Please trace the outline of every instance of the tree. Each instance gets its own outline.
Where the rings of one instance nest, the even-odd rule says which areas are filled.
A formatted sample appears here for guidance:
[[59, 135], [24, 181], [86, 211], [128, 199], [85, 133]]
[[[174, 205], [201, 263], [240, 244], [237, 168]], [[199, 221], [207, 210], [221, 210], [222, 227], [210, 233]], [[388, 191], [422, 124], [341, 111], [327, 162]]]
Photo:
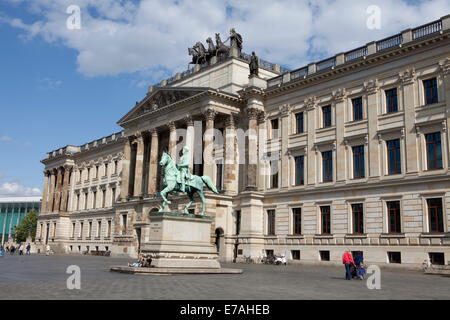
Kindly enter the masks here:
[[37, 213], [35, 209], [31, 209], [28, 213], [22, 220], [19, 225], [15, 227], [15, 238], [18, 243], [23, 242], [25, 242], [28, 236], [30, 235], [33, 241], [35, 240], [37, 224]]

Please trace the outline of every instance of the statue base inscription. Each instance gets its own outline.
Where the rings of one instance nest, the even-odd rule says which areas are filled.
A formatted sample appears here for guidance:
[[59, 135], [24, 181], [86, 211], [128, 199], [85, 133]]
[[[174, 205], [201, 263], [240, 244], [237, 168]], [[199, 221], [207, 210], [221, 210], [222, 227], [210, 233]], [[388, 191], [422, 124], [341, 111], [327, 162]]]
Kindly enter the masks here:
[[142, 253], [151, 255], [152, 259], [152, 266], [155, 268], [186, 268], [209, 269], [221, 269], [216, 248], [210, 241], [212, 218], [207, 216], [190, 215], [168, 212], [156, 212], [150, 214], [150, 240], [142, 244]]

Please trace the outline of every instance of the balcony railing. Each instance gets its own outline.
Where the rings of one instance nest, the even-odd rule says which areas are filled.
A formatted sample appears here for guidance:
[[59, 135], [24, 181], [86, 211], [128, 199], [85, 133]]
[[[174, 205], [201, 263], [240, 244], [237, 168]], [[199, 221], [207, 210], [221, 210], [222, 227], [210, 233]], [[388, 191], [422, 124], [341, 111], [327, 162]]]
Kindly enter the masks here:
[[376, 43], [377, 47], [377, 51], [381, 51], [389, 49], [397, 46], [401, 44], [402, 44], [403, 41], [402, 34], [400, 34], [381, 40]]
[[282, 76], [278, 76], [278, 77], [270, 79], [269, 81], [268, 79], [267, 86], [269, 87], [273, 87], [281, 84], [282, 82]]
[[317, 64], [317, 71], [320, 71], [332, 68], [332, 67], [336, 66], [336, 61], [335, 57], [332, 57], [332, 58], [322, 61], [318, 63]]
[[345, 54], [345, 62], [347, 62], [361, 58], [368, 55], [368, 50], [366, 46], [351, 51], [346, 53]]
[[424, 37], [441, 31], [442, 29], [442, 22], [443, 21], [440, 20], [433, 22], [423, 26], [413, 29], [413, 40], [419, 39]]
[[308, 69], [307, 67], [303, 67], [303, 68], [296, 70], [292, 72], [291, 73], [291, 80], [295, 80], [296, 79], [301, 78], [308, 75]]

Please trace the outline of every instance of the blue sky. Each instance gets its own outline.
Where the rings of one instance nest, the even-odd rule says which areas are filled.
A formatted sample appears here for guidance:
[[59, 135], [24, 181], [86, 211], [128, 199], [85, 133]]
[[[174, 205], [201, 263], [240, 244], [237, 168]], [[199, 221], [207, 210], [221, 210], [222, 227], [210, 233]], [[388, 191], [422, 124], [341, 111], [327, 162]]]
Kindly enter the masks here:
[[[450, 13], [450, 0], [416, 1], [388, 0], [375, 2], [381, 8], [381, 29], [369, 30], [366, 25], [368, 16], [366, 9], [375, 1], [329, 0], [309, 1], [291, 0], [269, 1], [241, 1], [235, 0], [213, 1], [200, 0], [190, 1], [146, 0], [138, 1], [100, 0], [1, 0], [0, 5], [0, 40], [2, 44], [0, 52], [0, 195], [38, 195], [42, 187], [44, 166], [40, 162], [48, 151], [70, 144], [79, 145], [121, 130], [115, 122], [144, 97], [148, 86], [185, 69], [189, 60], [186, 48], [219, 32], [225, 40], [228, 29], [233, 27], [244, 36], [244, 52], [255, 51], [263, 59], [282, 64], [294, 69], [364, 44], [437, 19]], [[81, 30], [66, 29], [67, 8], [71, 3], [81, 7]]]

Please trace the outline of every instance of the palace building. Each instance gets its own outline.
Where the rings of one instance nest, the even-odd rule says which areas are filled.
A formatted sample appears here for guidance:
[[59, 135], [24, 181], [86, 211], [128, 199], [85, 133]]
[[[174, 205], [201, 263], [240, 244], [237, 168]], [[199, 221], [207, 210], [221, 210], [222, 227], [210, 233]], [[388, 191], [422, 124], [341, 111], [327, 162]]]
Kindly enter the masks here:
[[[447, 264], [450, 259], [450, 134], [448, 128], [450, 121], [450, 15], [428, 24], [408, 30], [387, 38], [292, 71], [259, 59], [258, 73], [250, 75], [250, 56], [231, 46], [228, 53], [215, 56], [187, 71], [148, 88], [148, 94], [117, 122], [123, 131], [79, 146], [69, 146], [49, 152], [42, 162], [45, 166], [42, 206], [36, 238], [37, 247], [49, 244], [55, 252], [72, 253], [111, 251], [111, 255], [136, 257], [143, 243], [149, 241], [150, 231], [149, 213], [160, 209], [163, 184], [159, 160], [166, 149], [176, 162], [184, 145], [191, 150], [191, 173], [211, 177], [220, 193], [206, 192], [206, 215], [212, 216], [211, 241], [217, 245], [220, 260], [225, 262], [251, 260], [258, 262], [267, 254], [286, 255], [289, 263], [340, 263], [345, 249], [362, 253], [366, 262], [377, 264], [401, 264], [407, 267], [420, 267], [426, 258], [437, 264]], [[189, 201], [185, 194], [169, 195], [170, 211], [181, 212]], [[197, 198], [191, 212], [200, 213], [201, 203]]]

